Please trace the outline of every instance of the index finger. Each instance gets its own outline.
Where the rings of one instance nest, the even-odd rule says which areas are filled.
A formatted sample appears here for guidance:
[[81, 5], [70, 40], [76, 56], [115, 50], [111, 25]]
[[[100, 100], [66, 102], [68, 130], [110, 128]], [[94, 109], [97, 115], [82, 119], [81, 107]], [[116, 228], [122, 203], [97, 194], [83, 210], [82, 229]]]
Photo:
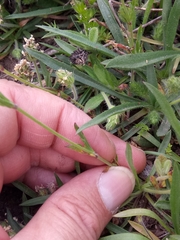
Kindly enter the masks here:
[[[24, 86], [4, 80], [0, 80], [0, 91], [13, 102], [37, 119], [63, 135], [74, 142], [82, 144], [82, 143], [74, 128], [74, 123], [80, 126], [90, 119], [85, 113], [66, 101], [46, 92], [36, 89]], [[9, 152], [17, 143], [20, 145], [35, 149], [42, 149], [51, 148], [64, 155], [76, 160], [90, 164], [95, 164], [97, 165], [101, 164], [98, 160], [89, 156], [76, 152], [68, 147], [68, 144], [61, 139], [57, 138], [46, 130], [15, 110], [0, 107], [0, 112], [3, 113], [0, 122], [2, 131], [0, 131], [0, 156], [2, 156]], [[85, 130], [84, 133], [88, 141], [96, 153], [110, 161], [115, 157], [115, 150], [114, 145], [108, 138], [104, 132], [97, 126], [94, 126]]]

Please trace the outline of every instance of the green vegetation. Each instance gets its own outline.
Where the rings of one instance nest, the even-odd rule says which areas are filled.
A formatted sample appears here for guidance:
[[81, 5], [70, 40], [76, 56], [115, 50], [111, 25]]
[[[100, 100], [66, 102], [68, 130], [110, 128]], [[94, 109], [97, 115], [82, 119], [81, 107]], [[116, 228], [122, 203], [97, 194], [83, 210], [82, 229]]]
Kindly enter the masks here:
[[[126, 218], [121, 227], [111, 223], [108, 224], [109, 236], [102, 238], [107, 240], [114, 239], [155, 239], [178, 239], [180, 235], [180, 205], [179, 200], [180, 184], [180, 158], [176, 152], [179, 148], [180, 140], [180, 100], [179, 96], [180, 90], [180, 64], [179, 35], [177, 31], [179, 26], [180, 0], [149, 0], [145, 1], [133, 0], [127, 2], [123, 0], [117, 1], [97, 0], [73, 0], [67, 5], [60, 1], [51, 1], [51, 12], [49, 12], [48, 0], [43, 2], [44, 9], [40, 8], [42, 1], [22, 1], [16, 1], [13, 9], [6, 5], [6, 1], [1, 1], [0, 21], [0, 60], [9, 54], [21, 60], [16, 66], [13, 74], [1, 67], [0, 70], [24, 83], [33, 87], [37, 87], [56, 95], [61, 91], [61, 96], [72, 101], [75, 105], [91, 115], [93, 119], [82, 126], [76, 127], [78, 133], [85, 143], [86, 151], [96, 156], [81, 132], [86, 128], [99, 123], [102, 127], [126, 141], [132, 141], [143, 149], [150, 157], [154, 156], [151, 169], [145, 178], [137, 176], [133, 168], [130, 144], [127, 144], [126, 156], [136, 179], [136, 186], [130, 198], [123, 204], [128, 210], [122, 211], [114, 216]], [[166, 237], [156, 236], [147, 229], [140, 216], [147, 216], [155, 219], [167, 233]], [[145, 198], [151, 210], [137, 207], [131, 200]], [[126, 237], [124, 231], [129, 223], [139, 234], [127, 233]], [[133, 216], [138, 216], [139, 223], [132, 221], [127, 221]], [[28, 195], [32, 198], [33, 204], [39, 204], [32, 195]], [[53, 40], [53, 44], [48, 44], [47, 38]], [[70, 79], [70, 83], [64, 83], [64, 79]], [[79, 146], [72, 148], [78, 151]], [[33, 71], [28, 68], [33, 65]], [[22, 206], [28, 206], [32, 203], [28, 203]], [[23, 193], [27, 187], [23, 186]]]

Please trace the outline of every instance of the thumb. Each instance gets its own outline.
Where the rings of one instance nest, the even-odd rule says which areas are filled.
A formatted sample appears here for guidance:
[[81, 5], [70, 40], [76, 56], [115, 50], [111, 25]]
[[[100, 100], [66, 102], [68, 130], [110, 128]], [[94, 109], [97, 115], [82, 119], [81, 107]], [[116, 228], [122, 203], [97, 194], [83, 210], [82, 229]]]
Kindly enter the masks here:
[[65, 239], [72, 240], [76, 239], [81, 240], [93, 240], [98, 239], [102, 231], [117, 209], [126, 199], [130, 194], [134, 187], [134, 178], [131, 172], [127, 169], [123, 167], [112, 167], [107, 171], [105, 171], [105, 167], [97, 167], [81, 174], [71, 180], [52, 195], [44, 204], [33, 218], [24, 229], [19, 232], [12, 240], [37, 240], [41, 239], [46, 240]]

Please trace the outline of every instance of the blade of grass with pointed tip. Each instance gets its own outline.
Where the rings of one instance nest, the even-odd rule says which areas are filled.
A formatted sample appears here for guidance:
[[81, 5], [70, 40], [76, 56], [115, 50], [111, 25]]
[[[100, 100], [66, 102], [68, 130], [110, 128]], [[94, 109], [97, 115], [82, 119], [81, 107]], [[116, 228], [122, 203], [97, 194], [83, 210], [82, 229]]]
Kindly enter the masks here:
[[97, 3], [99, 7], [99, 9], [108, 27], [114, 38], [117, 43], [121, 43], [123, 44], [125, 43], [124, 38], [119, 25], [118, 24], [112, 11], [107, 0], [97, 0]]
[[168, 120], [175, 132], [178, 137], [180, 137], [180, 123], [178, 119], [177, 119], [173, 109], [169, 103], [164, 95], [156, 88], [155, 87], [148, 83], [144, 83], [147, 87], [152, 93], [155, 96], [156, 100], [159, 104], [161, 108], [161, 110]]
[[120, 218], [124, 217], [141, 216], [147, 216], [155, 219], [159, 222], [161, 226], [169, 232], [172, 232], [172, 229], [164, 223], [163, 219], [160, 218], [157, 214], [152, 211], [148, 209], [140, 208], [134, 208], [136, 209], [131, 209], [122, 211], [114, 215], [113, 217], [117, 217]]
[[166, 150], [170, 142], [171, 138], [171, 131], [168, 131], [165, 136], [158, 149], [158, 152], [161, 153], [165, 153]]
[[58, 13], [63, 11], [70, 10], [72, 7], [69, 5], [64, 5], [66, 6], [55, 7], [43, 9], [32, 11], [24, 13], [12, 14], [5, 17], [5, 19], [15, 19], [28, 18], [40, 16], [45, 16]]
[[69, 38], [71, 40], [75, 41], [77, 43], [82, 44], [90, 49], [92, 49], [100, 52], [106, 56], [113, 57], [117, 56], [118, 54], [105, 47], [101, 44], [99, 43], [95, 43], [89, 40], [86, 36], [81, 33], [75, 32], [77, 31], [66, 30], [62, 30], [55, 28], [47, 26], [36, 26], [44, 30], [53, 33], [55, 33], [57, 35]]
[[138, 176], [135, 168], [133, 162], [132, 154], [132, 150], [130, 144], [128, 143], [126, 143], [126, 150], [125, 152], [126, 158], [128, 162], [130, 169], [132, 172], [136, 181], [137, 186], [138, 188], [139, 191], [140, 189], [140, 184]]
[[54, 174], [56, 181], [56, 182], [58, 186], [59, 187], [63, 186], [63, 183], [60, 178], [55, 172]]
[[122, 233], [120, 234], [111, 235], [104, 237], [103, 237], [98, 240], [147, 240], [149, 239], [139, 234], [135, 233]]
[[9, 224], [13, 230], [17, 233], [21, 230], [22, 230], [22, 227], [14, 220], [12, 215], [8, 208], [7, 209], [7, 219]]
[[127, 111], [134, 109], [147, 107], [148, 109], [149, 105], [150, 104], [143, 102], [145, 103], [135, 103], [131, 102], [133, 103], [124, 103], [118, 106], [112, 108], [106, 111], [105, 111], [94, 118], [88, 122], [81, 126], [77, 132], [78, 133], [87, 128], [100, 123], [104, 121], [109, 117], [113, 115]]
[[172, 182], [171, 186], [170, 203], [171, 212], [172, 220], [175, 231], [176, 234], [180, 234], [180, 193], [179, 195], [180, 191], [180, 167], [179, 163], [175, 162], [174, 161], [173, 169]]
[[180, 55], [180, 52], [171, 50], [172, 51], [166, 51], [160, 50], [162, 51], [149, 52], [133, 54], [130, 54], [119, 56], [116, 57], [111, 60], [106, 60], [102, 62], [102, 63], [106, 65], [107, 68], [129, 69], [135, 69], [143, 67], [160, 62], [170, 58], [172, 58]]
[[0, 92], [0, 106], [2, 106], [10, 108], [15, 108], [15, 104], [12, 102], [7, 98]]
[[165, 49], [167, 50], [171, 50], [173, 46], [173, 43], [175, 39], [177, 29], [179, 24], [180, 12], [180, 2], [179, 0], [175, 0], [175, 1], [170, 11], [167, 24], [165, 27]]
[[[88, 149], [93, 151], [91, 152], [94, 152], [92, 148], [88, 142], [84, 134], [82, 133], [84, 132], [79, 132], [78, 134], [84, 144], [84, 146]], [[76, 133], [79, 129], [79, 127], [75, 122], [74, 127], [76, 131]]]
[[21, 206], [33, 206], [42, 204], [48, 199], [50, 195], [44, 195], [46, 196], [42, 196], [31, 199], [24, 202], [19, 205]]
[[81, 83], [92, 87], [99, 90], [110, 94], [111, 95], [115, 96], [119, 99], [122, 99], [126, 101], [137, 102], [138, 100], [119, 93], [115, 91], [110, 89], [102, 84], [96, 81], [92, 78], [86, 74], [82, 72], [63, 62], [61, 62], [53, 58], [48, 55], [32, 49], [28, 49], [28, 47], [26, 50], [29, 54], [42, 62], [54, 70], [58, 70], [61, 68], [62, 68], [74, 73], [75, 80]]
[[37, 197], [37, 193], [30, 188], [26, 185], [24, 183], [17, 181], [15, 181], [11, 183], [13, 184], [13, 185], [20, 190], [29, 196], [33, 198], [36, 197]]

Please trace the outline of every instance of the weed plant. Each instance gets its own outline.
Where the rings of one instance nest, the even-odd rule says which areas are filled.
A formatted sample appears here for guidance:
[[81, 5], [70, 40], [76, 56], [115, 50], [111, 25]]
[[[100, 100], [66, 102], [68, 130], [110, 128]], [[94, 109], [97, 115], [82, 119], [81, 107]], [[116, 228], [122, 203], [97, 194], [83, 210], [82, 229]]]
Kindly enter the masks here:
[[[136, 186], [130, 198], [124, 203], [119, 212], [114, 217], [126, 218], [120, 227], [112, 223], [108, 223], [109, 236], [101, 238], [102, 240], [121, 239], [180, 239], [180, 203], [179, 199], [180, 185], [180, 158], [178, 154], [180, 139], [180, 100], [179, 96], [180, 90], [180, 65], [179, 36], [178, 32], [180, 12], [180, 0], [153, 0], [141, 1], [137, 0], [125, 1], [91, 0], [87, 1], [79, 0], [72, 0], [68, 6], [56, 1], [55, 10], [62, 8], [62, 16], [66, 16], [66, 12], [70, 10], [70, 18], [73, 24], [72, 28], [67, 30], [58, 22], [41, 22], [37, 16], [37, 3], [33, 3], [26, 13], [7, 13], [4, 7], [5, 1], [1, 4], [2, 20], [0, 31], [4, 31], [4, 35], [10, 35], [5, 38], [0, 37], [1, 42], [5, 44], [5, 40], [12, 41], [11, 46], [17, 39], [11, 37], [18, 28], [8, 24], [18, 24], [28, 18], [33, 16], [33, 31], [41, 33], [47, 32], [42, 38], [47, 39], [54, 39], [54, 45], [49, 45], [42, 40], [37, 49], [35, 39], [31, 38], [35, 45], [24, 45], [24, 60], [33, 65], [34, 74], [27, 77], [23, 75], [23, 64], [21, 70], [14, 75], [1, 67], [1, 71], [24, 83], [45, 90], [69, 100], [94, 118], [82, 126], [76, 127], [77, 132], [86, 144], [83, 150], [97, 157], [84, 138], [82, 131], [86, 128], [97, 124], [124, 140], [135, 144], [144, 149], [149, 160], [153, 156], [153, 160], [144, 172], [145, 176], [137, 176], [132, 163], [131, 148], [127, 143], [126, 154], [130, 166], [136, 180]], [[21, 205], [25, 207], [44, 201], [41, 197], [35, 198], [34, 193], [20, 183], [15, 184], [32, 198]], [[155, 235], [146, 225], [143, 216], [155, 218], [159, 230], [162, 226], [163, 231]], [[149, 209], [140, 207], [136, 203], [142, 198], [146, 199]], [[12, 50], [6, 48], [0, 50], [4, 56]], [[138, 234], [128, 232], [129, 224]], [[28, 36], [21, 30], [21, 37]], [[24, 24], [24, 28], [28, 26], [28, 21]], [[13, 103], [8, 103], [10, 107], [14, 107]], [[72, 148], [78, 150], [79, 145]], [[45, 15], [45, 9], [42, 9], [43, 15]], [[47, 53], [41, 51], [42, 47]], [[133, 216], [137, 217], [135, 222]], [[52, 14], [57, 15], [56, 11]]]

